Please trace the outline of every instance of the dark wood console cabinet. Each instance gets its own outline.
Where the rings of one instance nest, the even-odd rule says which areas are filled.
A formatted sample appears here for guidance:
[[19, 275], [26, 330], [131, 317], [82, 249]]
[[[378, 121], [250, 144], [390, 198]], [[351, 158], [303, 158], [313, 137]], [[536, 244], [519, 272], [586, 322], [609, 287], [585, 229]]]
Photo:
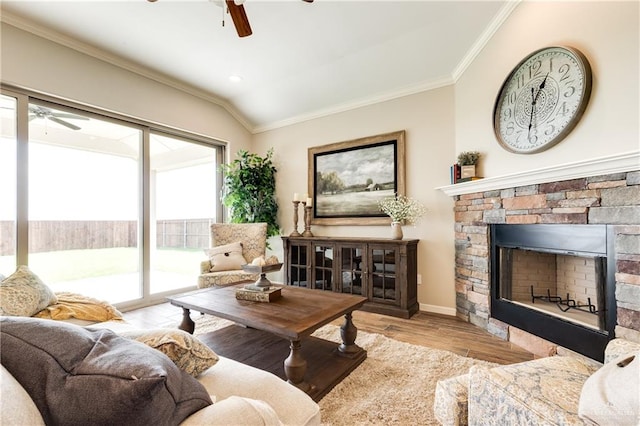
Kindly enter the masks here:
[[400, 240], [365, 238], [309, 237], [283, 237], [285, 283], [288, 285], [361, 295], [367, 297], [368, 301], [362, 309], [368, 311], [405, 318], [410, 318], [419, 308], [417, 300], [417, 250], [418, 240]]

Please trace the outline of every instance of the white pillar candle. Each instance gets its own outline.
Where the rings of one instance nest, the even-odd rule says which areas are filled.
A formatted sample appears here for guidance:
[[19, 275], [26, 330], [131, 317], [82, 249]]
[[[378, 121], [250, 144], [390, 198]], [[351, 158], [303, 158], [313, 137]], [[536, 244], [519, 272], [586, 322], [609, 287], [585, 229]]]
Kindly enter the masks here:
[[307, 198], [306, 201], [307, 206], [312, 206], [312, 198]]
[[299, 193], [294, 193], [293, 196], [293, 201], [300, 201]]

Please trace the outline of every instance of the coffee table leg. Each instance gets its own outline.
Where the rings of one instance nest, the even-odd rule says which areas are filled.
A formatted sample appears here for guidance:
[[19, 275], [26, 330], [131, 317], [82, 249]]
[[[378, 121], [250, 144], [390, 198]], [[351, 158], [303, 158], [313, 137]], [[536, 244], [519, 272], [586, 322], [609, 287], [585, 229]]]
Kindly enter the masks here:
[[357, 329], [353, 323], [352, 318], [352, 312], [345, 313], [345, 320], [341, 328], [341, 334], [342, 342], [338, 348], [339, 352], [346, 355], [351, 355], [356, 354], [362, 351], [363, 349], [354, 343], [357, 336]]
[[301, 342], [292, 340], [290, 343], [290, 354], [284, 362], [284, 366], [285, 374], [288, 380], [287, 381], [307, 393], [312, 387], [304, 381], [304, 377], [307, 367], [307, 363], [300, 352]]
[[179, 329], [186, 331], [192, 335], [195, 329], [195, 324], [191, 318], [190, 315], [190, 310], [187, 308], [183, 308], [183, 318], [181, 323], [179, 327]]

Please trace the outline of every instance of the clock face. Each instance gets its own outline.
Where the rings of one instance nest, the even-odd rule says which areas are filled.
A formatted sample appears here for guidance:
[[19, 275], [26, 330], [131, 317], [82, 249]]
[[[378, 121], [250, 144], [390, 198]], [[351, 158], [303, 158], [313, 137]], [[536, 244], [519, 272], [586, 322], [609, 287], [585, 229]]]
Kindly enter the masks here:
[[559, 142], [571, 131], [582, 115], [590, 97], [592, 80], [589, 63], [579, 51], [566, 47], [548, 47], [532, 53], [513, 69], [505, 81], [498, 95], [494, 108], [494, 132], [502, 147], [512, 152], [524, 154], [536, 153], [549, 148]]

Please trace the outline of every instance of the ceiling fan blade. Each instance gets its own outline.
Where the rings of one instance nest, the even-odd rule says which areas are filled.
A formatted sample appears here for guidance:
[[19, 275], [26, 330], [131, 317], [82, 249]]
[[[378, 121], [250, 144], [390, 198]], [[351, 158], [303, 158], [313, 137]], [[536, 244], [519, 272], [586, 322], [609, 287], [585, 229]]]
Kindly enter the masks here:
[[69, 128], [73, 130], [80, 130], [81, 128], [75, 125], [55, 117], [55, 116], [50, 115], [52, 116], [47, 117], [51, 120], [59, 124]]
[[311, 3], [315, 0], [302, 0], [309, 3]]
[[87, 117], [69, 113], [61, 113], [53, 112], [52, 115], [59, 118], [66, 118], [80, 120], [89, 120], [89, 118]]
[[238, 5], [232, 0], [225, 0], [230, 14], [234, 23], [236, 29], [239, 37], [245, 37], [251, 35], [252, 31], [246, 14], [243, 5]]

